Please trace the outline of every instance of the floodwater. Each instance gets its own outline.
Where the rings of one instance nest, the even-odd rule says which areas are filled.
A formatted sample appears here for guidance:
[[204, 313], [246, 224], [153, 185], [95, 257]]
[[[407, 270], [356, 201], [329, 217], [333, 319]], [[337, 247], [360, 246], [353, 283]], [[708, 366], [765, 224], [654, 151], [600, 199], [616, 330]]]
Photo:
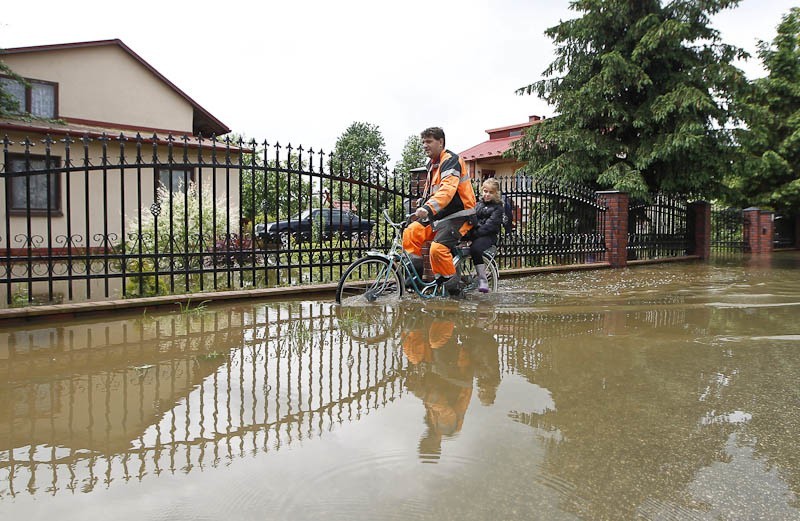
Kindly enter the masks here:
[[120, 520], [541, 519], [545, 520], [800, 519], [800, 252], [787, 252], [765, 260], [741, 259], [554, 274], [502, 281], [499, 293], [459, 301], [406, 299], [380, 307], [340, 307], [330, 302], [251, 303], [0, 328], [0, 520]]

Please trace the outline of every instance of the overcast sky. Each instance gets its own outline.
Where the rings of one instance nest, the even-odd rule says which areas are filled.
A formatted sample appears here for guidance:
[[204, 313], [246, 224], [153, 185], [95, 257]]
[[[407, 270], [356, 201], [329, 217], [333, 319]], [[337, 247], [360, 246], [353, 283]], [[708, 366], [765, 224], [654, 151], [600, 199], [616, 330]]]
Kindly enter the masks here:
[[[537, 80], [552, 59], [553, 45], [543, 32], [562, 20], [576, 17], [567, 0], [405, 0], [394, 2], [358, 0], [214, 1], [179, 2], [142, 0], [132, 4], [117, 4], [106, 1], [40, 1], [35, 3], [5, 0], [0, 15], [0, 47], [4, 48], [118, 38], [234, 131], [257, 139], [330, 150], [338, 137], [354, 120], [378, 125], [386, 141], [392, 167], [399, 158], [406, 138], [429, 126], [443, 126], [449, 148], [459, 152], [487, 139], [486, 129], [527, 121], [529, 115], [553, 116], [553, 109], [534, 96], [516, 96], [514, 90]], [[772, 40], [781, 17], [800, 0], [743, 0], [738, 7], [718, 15], [712, 22], [727, 43], [738, 45], [754, 55], [757, 40]], [[740, 65], [751, 79], [764, 75], [756, 57]]]

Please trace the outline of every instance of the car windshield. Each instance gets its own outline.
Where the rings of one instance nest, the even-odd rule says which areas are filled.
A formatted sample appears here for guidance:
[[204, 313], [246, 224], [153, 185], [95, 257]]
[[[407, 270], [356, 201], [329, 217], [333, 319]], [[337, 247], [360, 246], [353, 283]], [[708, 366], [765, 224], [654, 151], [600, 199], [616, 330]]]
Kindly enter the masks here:
[[287, 220], [294, 221], [298, 221], [305, 220], [309, 219], [311, 212], [311, 210], [306, 210], [299, 214], [296, 214], [288, 218], [290, 219]]

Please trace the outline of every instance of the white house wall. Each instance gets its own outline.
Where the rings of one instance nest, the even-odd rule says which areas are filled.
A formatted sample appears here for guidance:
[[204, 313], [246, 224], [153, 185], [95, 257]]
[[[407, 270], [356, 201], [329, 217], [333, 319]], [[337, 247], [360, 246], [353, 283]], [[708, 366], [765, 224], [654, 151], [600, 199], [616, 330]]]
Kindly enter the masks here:
[[[105, 233], [106, 225], [109, 234], [115, 234], [121, 239], [123, 220], [126, 227], [137, 218], [139, 207], [145, 215], [153, 202], [154, 183], [153, 169], [141, 168], [141, 204], [138, 200], [138, 174], [136, 166], [129, 166], [123, 172], [118, 168], [110, 167], [104, 172], [94, 168], [87, 173], [82, 168], [85, 148], [78, 142], [71, 145], [71, 164], [79, 170], [60, 174], [61, 215], [54, 213], [49, 224], [53, 248], [59, 248], [65, 245], [57, 243], [55, 237], [67, 235], [67, 216], [69, 212], [72, 235], [86, 236], [87, 227], [86, 212], [87, 206], [89, 213], [89, 237]], [[216, 168], [216, 180], [212, 167], [203, 167], [202, 172], [202, 184], [209, 187], [216, 183], [217, 200], [231, 208], [231, 222], [238, 220], [239, 197], [239, 169], [233, 169], [227, 174], [224, 167]], [[11, 231], [11, 249], [24, 247], [23, 243], [15, 241], [15, 237], [27, 234], [27, 217], [14, 215], [10, 217]], [[38, 248], [47, 247], [48, 219], [46, 215], [31, 215], [32, 235], [44, 237], [45, 242]], [[0, 249], [6, 249], [5, 222], [7, 200], [5, 183], [0, 184], [0, 234], [4, 238], [0, 242]], [[100, 143], [92, 142], [88, 148], [91, 165], [102, 165], [102, 151]], [[25, 149], [19, 142], [25, 138], [21, 135], [9, 135], [10, 140], [16, 143], [8, 148], [11, 153], [24, 153]], [[119, 150], [117, 142], [111, 142], [107, 155], [111, 164], [119, 164]], [[62, 143], [56, 143], [51, 149], [51, 157], [58, 157], [63, 167], [66, 155]], [[126, 162], [130, 164], [135, 162], [136, 152], [134, 145], [125, 150]], [[152, 145], [146, 145], [142, 149], [144, 163], [152, 159]], [[159, 149], [159, 161], [166, 164], [168, 156], [167, 147], [162, 145]], [[37, 141], [37, 145], [30, 150], [33, 155], [44, 155], [44, 146]], [[173, 153], [177, 161], [176, 168], [180, 168], [183, 151], [177, 146]], [[198, 151], [192, 148], [189, 152], [190, 161], [197, 162]], [[206, 163], [211, 163], [211, 150], [205, 150], [202, 158]], [[67, 176], [69, 176], [71, 203], [67, 205]], [[217, 161], [224, 161], [224, 150], [217, 149]], [[92, 238], [91, 247], [97, 247], [98, 243]], [[87, 176], [89, 199], [86, 198]], [[235, 162], [237, 158], [231, 155], [231, 163]], [[106, 185], [105, 195], [103, 190], [104, 176]], [[200, 170], [194, 169], [196, 179]], [[229, 191], [230, 197], [226, 201], [225, 196]], [[135, 230], [127, 229], [125, 235]]]
[[194, 109], [183, 97], [120, 47], [115, 44], [91, 47], [81, 47], [20, 54], [8, 54], [3, 56], [4, 62], [18, 74], [24, 77], [59, 83], [59, 117], [119, 124], [130, 126], [186, 132], [192, 134]]

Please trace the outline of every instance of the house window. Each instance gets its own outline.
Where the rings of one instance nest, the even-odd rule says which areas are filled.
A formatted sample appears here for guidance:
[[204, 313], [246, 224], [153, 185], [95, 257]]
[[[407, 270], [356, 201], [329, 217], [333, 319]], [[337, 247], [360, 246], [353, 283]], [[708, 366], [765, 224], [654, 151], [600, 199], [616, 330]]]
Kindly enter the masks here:
[[174, 169], [159, 169], [159, 181], [162, 186], [174, 193], [184, 193], [187, 189], [187, 182], [190, 183], [194, 181], [194, 176], [193, 169]]
[[22, 82], [13, 78], [7, 77], [0, 77], [0, 81], [5, 92], [12, 96], [17, 101], [20, 112], [43, 118], [53, 119], [58, 117], [57, 104], [57, 83], [43, 81], [39, 80], [27, 79], [28, 85], [27, 86]]
[[494, 178], [496, 174], [496, 170], [483, 169], [482, 172], [483, 179], [486, 180], [484, 179]]
[[[9, 212], [17, 215], [26, 214], [29, 207], [32, 215], [46, 215], [48, 211], [48, 205], [51, 213], [56, 212], [60, 213], [61, 208], [60, 185], [60, 175], [56, 173], [29, 174], [22, 176], [15, 176], [11, 175], [7, 177], [7, 196]], [[48, 158], [43, 156], [28, 156], [13, 154], [9, 154], [9, 173], [43, 171], [49, 169], [58, 169], [60, 165], [60, 158], [51, 156], [47, 165]]]

